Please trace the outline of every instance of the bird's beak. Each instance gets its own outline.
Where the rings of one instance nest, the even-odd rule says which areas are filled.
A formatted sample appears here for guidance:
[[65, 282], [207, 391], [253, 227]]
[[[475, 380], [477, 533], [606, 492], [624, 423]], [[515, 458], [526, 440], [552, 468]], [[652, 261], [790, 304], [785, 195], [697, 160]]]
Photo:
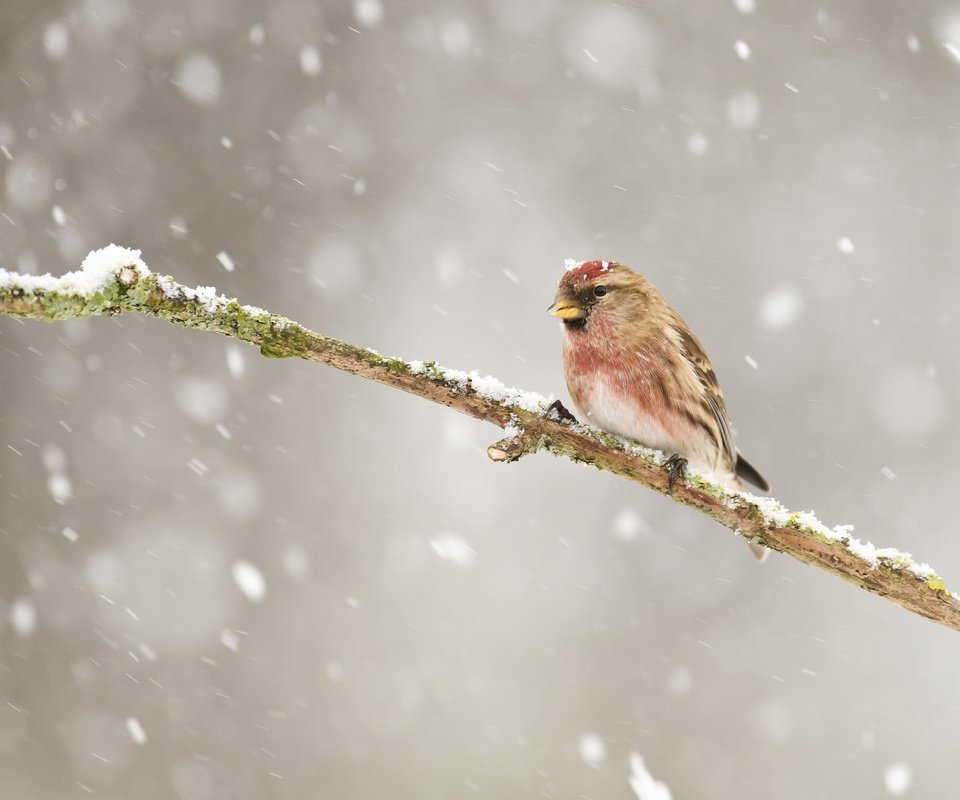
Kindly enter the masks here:
[[581, 319], [585, 316], [585, 311], [582, 305], [573, 299], [565, 298], [559, 298], [546, 310], [552, 315], [566, 321]]

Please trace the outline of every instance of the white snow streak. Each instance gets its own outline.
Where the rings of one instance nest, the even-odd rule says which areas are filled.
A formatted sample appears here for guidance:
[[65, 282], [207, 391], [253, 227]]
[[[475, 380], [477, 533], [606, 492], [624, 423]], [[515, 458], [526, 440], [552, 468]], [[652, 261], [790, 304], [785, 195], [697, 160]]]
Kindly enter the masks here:
[[605, 743], [601, 737], [594, 733], [589, 732], [582, 735], [578, 744], [578, 749], [581, 759], [588, 765], [592, 767], [597, 767], [605, 760], [607, 753], [607, 748]]
[[672, 800], [672, 793], [667, 785], [655, 779], [646, 767], [642, 757], [638, 752], [632, 752], [630, 758], [631, 775], [630, 780], [630, 786], [638, 800]]
[[884, 771], [884, 781], [885, 787], [888, 793], [893, 796], [901, 796], [905, 794], [910, 787], [912, 780], [912, 772], [909, 764], [902, 762], [896, 762], [886, 767]]
[[133, 741], [139, 745], [144, 745], [147, 741], [147, 736], [141, 723], [137, 718], [131, 716], [126, 719], [125, 723], [127, 731]]
[[216, 257], [225, 270], [232, 273], [235, 269], [235, 264], [232, 258], [224, 251], [220, 251]]
[[246, 598], [252, 602], [258, 603], [262, 601], [266, 595], [266, 581], [260, 569], [248, 561], [244, 560], [238, 560], [231, 566], [231, 571], [234, 581]]
[[442, 560], [446, 561], [462, 569], [470, 568], [476, 559], [477, 553], [464, 538], [455, 533], [444, 533], [430, 539], [430, 545], [435, 554]]
[[37, 609], [33, 602], [27, 598], [22, 597], [15, 600], [9, 609], [9, 620], [15, 632], [22, 638], [30, 638], [34, 633], [37, 623]]
[[849, 237], [843, 236], [837, 240], [836, 245], [838, 250], [845, 255], [851, 255], [855, 254], [856, 250], [855, 244], [853, 242]]

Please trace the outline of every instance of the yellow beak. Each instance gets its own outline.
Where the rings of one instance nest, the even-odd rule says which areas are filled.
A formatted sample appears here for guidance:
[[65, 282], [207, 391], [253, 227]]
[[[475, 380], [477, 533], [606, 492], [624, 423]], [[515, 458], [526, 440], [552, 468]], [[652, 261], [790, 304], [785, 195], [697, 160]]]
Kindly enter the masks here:
[[584, 308], [578, 303], [572, 300], [566, 299], [562, 299], [557, 301], [547, 309], [550, 314], [564, 320], [570, 320], [581, 319], [584, 315]]

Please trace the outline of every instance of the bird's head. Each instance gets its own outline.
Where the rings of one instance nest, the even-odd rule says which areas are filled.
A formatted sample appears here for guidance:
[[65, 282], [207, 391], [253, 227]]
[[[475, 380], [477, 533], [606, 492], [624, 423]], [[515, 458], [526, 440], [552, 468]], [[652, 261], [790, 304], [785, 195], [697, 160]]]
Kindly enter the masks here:
[[569, 329], [585, 328], [593, 314], [600, 314], [614, 322], [625, 322], [641, 320], [649, 308], [655, 290], [643, 277], [618, 263], [594, 260], [580, 263], [568, 269], [559, 282], [554, 302], [546, 311], [562, 320]]

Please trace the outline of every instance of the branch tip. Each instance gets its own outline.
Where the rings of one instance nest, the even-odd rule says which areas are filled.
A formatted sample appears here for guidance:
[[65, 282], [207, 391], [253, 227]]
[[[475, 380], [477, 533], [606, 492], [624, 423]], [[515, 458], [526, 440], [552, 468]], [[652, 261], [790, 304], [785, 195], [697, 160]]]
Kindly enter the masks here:
[[509, 460], [509, 451], [508, 449], [510, 440], [500, 440], [502, 441], [488, 447], [487, 450], [488, 457], [495, 462], [503, 462]]
[[508, 436], [488, 447], [487, 452], [489, 458], [496, 462], [514, 462], [526, 455], [538, 451], [544, 443], [545, 437], [540, 429], [522, 428], [518, 429], [514, 428]]

